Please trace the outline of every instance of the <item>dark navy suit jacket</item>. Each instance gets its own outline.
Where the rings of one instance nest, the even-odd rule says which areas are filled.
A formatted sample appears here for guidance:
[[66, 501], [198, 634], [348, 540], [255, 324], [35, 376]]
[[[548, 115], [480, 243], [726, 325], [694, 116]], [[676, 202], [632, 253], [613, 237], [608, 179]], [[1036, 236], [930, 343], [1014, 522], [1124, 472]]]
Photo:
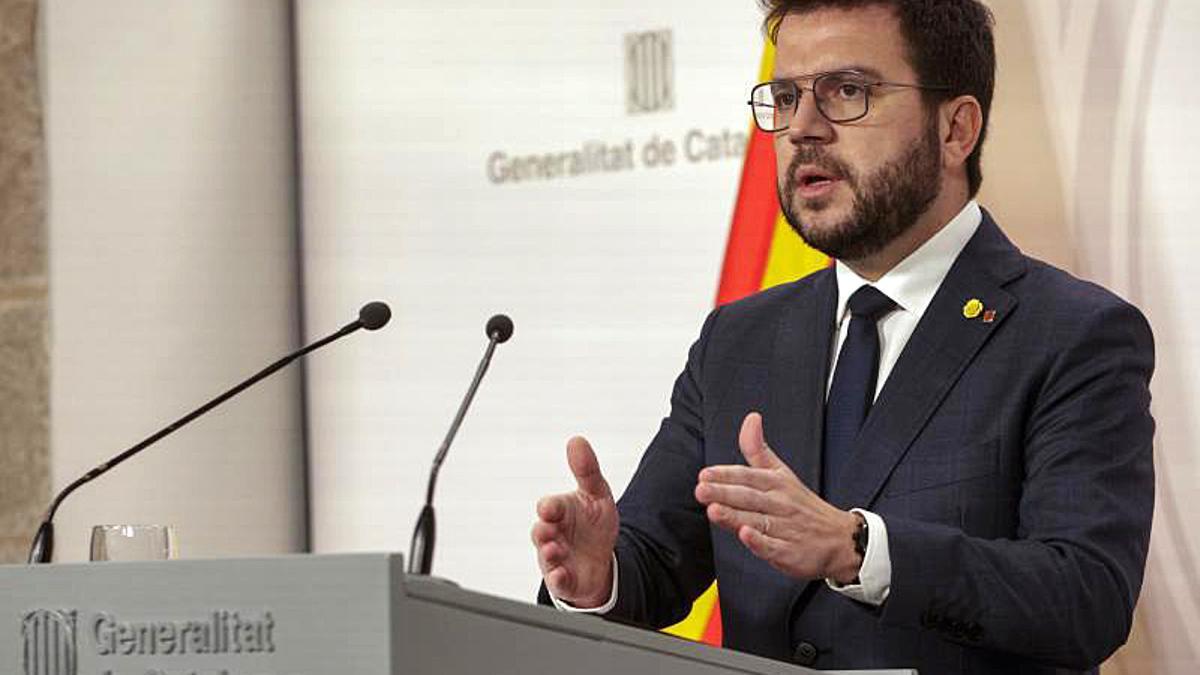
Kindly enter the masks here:
[[[717, 578], [726, 647], [821, 668], [916, 667], [923, 673], [1049, 673], [1091, 670], [1126, 640], [1142, 581], [1153, 506], [1152, 422], [1148, 386], [1153, 366], [1152, 332], [1139, 311], [1105, 290], [1020, 254], [986, 213], [983, 222], [952, 267], [912, 335], [869, 413], [845, 471], [828, 485], [820, 485], [823, 408], [835, 333], [836, 279], [831, 269], [720, 308], [709, 316], [675, 385], [669, 412], [620, 501], [619, 590], [613, 616], [658, 628], [685, 617], [693, 599]], [[702, 466], [743, 462], [736, 439], [742, 420], [751, 410], [763, 413], [767, 441], [802, 480], [838, 507], [872, 509], [886, 522], [892, 569], [890, 596], [880, 608], [861, 604], [814, 582], [789, 578], [753, 556], [732, 534], [711, 526], [692, 493]], [[963, 306], [974, 297], [995, 313], [966, 319]]]

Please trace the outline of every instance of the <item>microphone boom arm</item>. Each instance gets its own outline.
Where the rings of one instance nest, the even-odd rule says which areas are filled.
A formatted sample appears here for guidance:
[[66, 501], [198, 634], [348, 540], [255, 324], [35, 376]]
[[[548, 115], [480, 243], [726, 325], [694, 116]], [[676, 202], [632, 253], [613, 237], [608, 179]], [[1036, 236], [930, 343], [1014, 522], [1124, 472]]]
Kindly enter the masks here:
[[490, 339], [485, 354], [477, 369], [466, 396], [462, 402], [452, 423], [434, 459], [427, 487], [426, 498], [426, 504], [432, 504], [435, 486], [440, 468], [473, 400], [483, 378], [487, 371], [494, 352], [498, 343], [495, 339]]
[[[33, 540], [28, 558], [28, 564], [47, 563], [52, 559], [54, 544], [53, 519], [61, 503], [74, 491], [109, 471], [138, 453], [169, 435], [297, 359], [334, 341], [365, 327], [372, 331], [384, 325], [390, 317], [390, 311], [381, 303], [370, 303], [360, 314], [360, 319], [348, 324], [336, 332], [281, 358], [235, 386], [142, 441], [92, 469], [62, 489], [51, 502]], [[373, 310], [374, 314], [367, 313], [368, 308]], [[365, 325], [364, 316], [369, 324]]]
[[408, 563], [408, 573], [426, 575], [431, 574], [433, 553], [436, 537], [436, 520], [433, 501], [437, 477], [455, 436], [490, 364], [497, 345], [508, 340], [513, 332], [512, 320], [504, 315], [496, 315], [490, 319], [485, 329], [489, 341], [485, 353], [478, 366], [473, 379], [450, 427], [435, 456], [428, 481], [425, 501], [412, 535]]

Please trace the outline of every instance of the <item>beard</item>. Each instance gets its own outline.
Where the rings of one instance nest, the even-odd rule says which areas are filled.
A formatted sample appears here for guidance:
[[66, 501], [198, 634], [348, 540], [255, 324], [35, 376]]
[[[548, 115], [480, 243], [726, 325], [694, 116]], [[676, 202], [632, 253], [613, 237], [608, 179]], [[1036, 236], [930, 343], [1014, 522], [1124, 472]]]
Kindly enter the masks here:
[[[836, 259], [857, 260], [877, 253], [914, 226], [940, 193], [941, 152], [936, 116], [930, 115], [923, 137], [901, 156], [865, 176], [827, 151], [822, 145], [800, 145], [788, 168], [784, 181], [778, 186], [781, 209], [790, 226], [809, 246]], [[844, 180], [854, 195], [851, 211], [843, 221], [819, 228], [806, 224], [796, 203], [796, 174], [799, 167], [807, 163]], [[829, 197], [810, 201], [803, 205], [809, 212], [820, 213], [831, 206]]]

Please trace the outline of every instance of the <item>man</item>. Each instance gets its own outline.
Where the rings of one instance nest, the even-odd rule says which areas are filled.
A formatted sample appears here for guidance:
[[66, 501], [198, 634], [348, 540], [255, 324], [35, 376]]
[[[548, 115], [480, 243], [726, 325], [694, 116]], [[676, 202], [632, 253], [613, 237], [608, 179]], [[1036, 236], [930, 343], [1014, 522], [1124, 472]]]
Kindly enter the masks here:
[[540, 500], [532, 535], [545, 583], [541, 599], [567, 609], [594, 611], [661, 628], [683, 617], [696, 595], [717, 578], [726, 646], [820, 668], [916, 667], [923, 673], [1048, 673], [1092, 670], [1126, 640], [1142, 580], [1153, 505], [1152, 434], [1148, 386], [1154, 361], [1151, 332], [1140, 312], [1104, 290], [1022, 255], [973, 200], [995, 75], [990, 13], [976, 0], [773, 0], [766, 22], [777, 45], [774, 79], [754, 89], [751, 102], [758, 125], [775, 136], [781, 205], [799, 236], [837, 260], [836, 267], [721, 308], [710, 314], [674, 388], [671, 410], [617, 506], [585, 439], [570, 439], [567, 457], [579, 489]]

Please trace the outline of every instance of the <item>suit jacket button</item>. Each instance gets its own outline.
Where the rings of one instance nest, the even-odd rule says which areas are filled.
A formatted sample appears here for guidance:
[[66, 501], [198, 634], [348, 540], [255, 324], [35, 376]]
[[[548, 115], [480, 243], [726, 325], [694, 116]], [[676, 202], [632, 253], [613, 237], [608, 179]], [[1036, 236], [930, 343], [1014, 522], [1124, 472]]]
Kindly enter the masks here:
[[816, 662], [818, 654], [817, 648], [812, 644], [808, 642], [801, 642], [796, 648], [794, 652], [794, 660], [798, 665], [807, 666], [811, 666]]

